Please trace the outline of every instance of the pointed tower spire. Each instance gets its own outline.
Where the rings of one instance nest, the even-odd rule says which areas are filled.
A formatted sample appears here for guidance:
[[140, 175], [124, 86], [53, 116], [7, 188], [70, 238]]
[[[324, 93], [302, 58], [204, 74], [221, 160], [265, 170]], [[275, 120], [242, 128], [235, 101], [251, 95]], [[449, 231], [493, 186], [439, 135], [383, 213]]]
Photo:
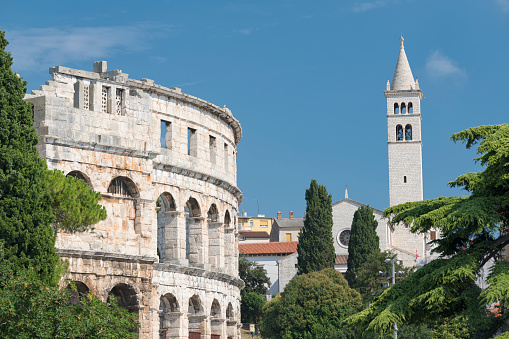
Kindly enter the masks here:
[[348, 191], [346, 186], [345, 191], [345, 199], [348, 199]]
[[415, 83], [411, 69], [404, 49], [404, 39], [401, 35], [400, 42], [400, 51], [390, 90], [410, 90], [415, 89]]

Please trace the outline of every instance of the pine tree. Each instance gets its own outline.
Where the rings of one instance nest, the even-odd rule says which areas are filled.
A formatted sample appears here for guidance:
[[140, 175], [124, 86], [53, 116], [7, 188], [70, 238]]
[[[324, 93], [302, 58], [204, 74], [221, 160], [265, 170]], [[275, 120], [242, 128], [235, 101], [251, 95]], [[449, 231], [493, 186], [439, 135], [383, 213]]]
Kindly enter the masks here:
[[19, 269], [32, 267], [43, 282], [54, 286], [60, 277], [56, 273], [56, 267], [59, 262], [59, 257], [55, 250], [55, 236], [51, 224], [53, 217], [51, 206], [51, 201], [46, 182], [47, 169], [45, 161], [41, 159], [36, 149], [38, 138], [36, 131], [32, 128], [33, 122], [31, 105], [23, 100], [26, 90], [26, 82], [11, 70], [12, 60], [11, 54], [5, 51], [8, 42], [5, 38], [5, 32], [0, 31], [0, 239], [5, 245], [5, 261], [15, 272]]
[[348, 246], [348, 252], [347, 269], [346, 278], [353, 287], [356, 282], [356, 275], [357, 271], [368, 259], [371, 254], [380, 252], [379, 243], [379, 238], [376, 232], [376, 230], [378, 223], [375, 219], [372, 209], [368, 206], [361, 206], [354, 214], [350, 234], [350, 238]]
[[332, 197], [328, 193], [325, 186], [320, 185], [313, 179], [310, 184], [310, 188], [306, 190], [305, 198], [307, 203], [306, 214], [304, 221], [304, 226], [299, 235], [299, 243], [297, 247], [298, 257], [298, 274], [304, 274], [334, 267], [335, 252], [333, 243], [332, 228]]

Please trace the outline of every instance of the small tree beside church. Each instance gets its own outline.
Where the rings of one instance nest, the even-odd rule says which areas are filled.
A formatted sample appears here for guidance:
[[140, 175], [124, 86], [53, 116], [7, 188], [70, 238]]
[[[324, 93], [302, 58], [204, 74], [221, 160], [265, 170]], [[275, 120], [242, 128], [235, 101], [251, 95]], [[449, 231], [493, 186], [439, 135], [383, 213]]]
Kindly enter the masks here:
[[333, 243], [332, 228], [332, 197], [329, 195], [325, 186], [320, 185], [313, 179], [310, 184], [310, 188], [306, 190], [305, 198], [307, 203], [306, 214], [304, 221], [304, 226], [299, 235], [299, 243], [297, 247], [298, 257], [298, 274], [304, 274], [328, 268], [334, 268], [335, 251]]
[[376, 232], [376, 230], [378, 223], [375, 219], [372, 209], [368, 206], [361, 206], [354, 214], [351, 229], [350, 238], [348, 246], [348, 251], [347, 270], [346, 277], [351, 287], [356, 284], [357, 272], [364, 262], [365, 263], [372, 254], [380, 252], [379, 243], [379, 238]]

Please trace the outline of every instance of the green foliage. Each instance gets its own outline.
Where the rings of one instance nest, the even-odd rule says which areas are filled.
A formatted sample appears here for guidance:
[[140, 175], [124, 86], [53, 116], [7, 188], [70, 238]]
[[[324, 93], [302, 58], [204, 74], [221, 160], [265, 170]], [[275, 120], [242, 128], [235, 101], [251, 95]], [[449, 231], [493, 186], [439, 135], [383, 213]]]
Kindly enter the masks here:
[[52, 200], [52, 209], [55, 219], [53, 226], [56, 232], [60, 230], [70, 233], [82, 232], [85, 231], [92, 225], [107, 217], [105, 208], [97, 203], [102, 198], [100, 193], [96, 192], [84, 181], [72, 176], [64, 176], [63, 172], [56, 170], [53, 171], [48, 171], [48, 176], [47, 180], [50, 193]]
[[262, 316], [263, 310], [262, 312], [263, 307], [266, 303], [266, 298], [258, 293], [252, 292], [248, 292], [246, 293], [242, 293], [241, 308], [241, 323], [248, 323], [257, 324]]
[[380, 252], [379, 243], [379, 238], [376, 232], [376, 230], [378, 223], [375, 219], [372, 209], [368, 206], [361, 206], [354, 214], [350, 233], [350, 237], [348, 251], [347, 270], [346, 277], [351, 286], [356, 285], [357, 281], [357, 272], [363, 263], [365, 263], [370, 255]]
[[81, 303], [77, 305], [69, 304], [70, 290], [66, 288], [47, 288], [44, 283], [40, 281], [34, 271], [30, 269], [22, 271], [17, 275], [7, 268], [2, 266], [0, 270], [0, 334], [2, 338], [24, 339], [35, 338], [136, 338], [136, 330], [139, 326], [137, 316], [120, 307], [103, 303], [94, 294], [89, 294], [81, 299]]
[[325, 186], [318, 185], [316, 180], [312, 179], [310, 188], [306, 190], [305, 198], [307, 203], [306, 214], [304, 221], [304, 226], [299, 235], [299, 243], [297, 248], [298, 256], [298, 270], [299, 274], [303, 274], [334, 267], [335, 253], [333, 242], [332, 229], [332, 197], [328, 194]]
[[245, 285], [243, 291], [247, 293], [252, 292], [264, 295], [268, 293], [268, 288], [270, 285], [270, 280], [267, 276], [267, 272], [263, 267], [259, 267], [256, 263], [250, 261], [244, 257], [239, 258], [239, 277], [244, 281]]
[[241, 321], [244, 323], [258, 323], [259, 320], [262, 313], [262, 308], [266, 302], [266, 298], [262, 296], [268, 294], [268, 288], [270, 285], [270, 280], [267, 276], [267, 272], [263, 267], [259, 267], [256, 263], [248, 260], [244, 257], [239, 258], [239, 277], [243, 280], [245, 284], [244, 288], [241, 292]]
[[361, 309], [362, 301], [360, 295], [354, 290], [349, 287], [342, 274], [333, 269], [324, 269], [324, 270], [301, 275], [294, 277], [286, 287], [284, 292], [265, 305], [263, 309], [263, 314], [260, 324], [260, 331], [265, 338], [348, 338], [352, 336], [353, 330], [342, 328], [342, 321], [349, 315]]
[[[371, 299], [375, 295], [384, 289], [380, 285], [384, 282], [392, 283], [391, 277], [385, 277], [386, 272], [392, 273], [392, 263], [385, 262], [386, 259], [395, 259], [397, 255], [389, 251], [379, 252], [379, 251], [371, 254], [359, 268], [357, 271], [357, 277], [354, 284], [351, 284], [351, 287], [357, 290], [361, 295], [365, 302]], [[405, 267], [397, 262], [395, 262], [395, 272], [402, 272], [403, 277], [408, 277], [413, 272], [412, 268]], [[383, 273], [384, 277], [379, 277], [379, 272]]]
[[51, 208], [51, 198], [48, 191], [46, 180], [46, 173], [47, 169], [45, 161], [41, 159], [36, 149], [38, 138], [33, 128], [32, 109], [31, 105], [23, 101], [26, 90], [26, 83], [11, 70], [12, 58], [5, 50], [7, 43], [4, 32], [0, 31], [0, 239], [4, 241], [6, 264], [10, 265], [15, 272], [31, 267], [44, 282], [50, 285], [54, 285], [58, 282], [59, 276], [56, 270], [59, 258], [55, 250], [55, 238], [51, 224], [54, 220]]
[[481, 295], [480, 290], [474, 282], [479, 270], [491, 259], [497, 259], [501, 249], [509, 243], [509, 234], [503, 233], [503, 225], [507, 225], [509, 213], [509, 125], [473, 127], [452, 136], [453, 141], [463, 141], [469, 149], [474, 145], [479, 144], [477, 150], [480, 155], [476, 160], [486, 167], [482, 172], [462, 174], [456, 180], [449, 183], [451, 187], [462, 187], [471, 194], [466, 197], [439, 198], [425, 201], [407, 203], [391, 207], [384, 211], [385, 216], [394, 215], [391, 221], [394, 224], [401, 222], [411, 226], [412, 232], [426, 232], [437, 227], [443, 236], [435, 241], [436, 251], [449, 258], [433, 261], [402, 281], [377, 296], [368, 308], [348, 319], [349, 324], [358, 328], [365, 328], [380, 334], [387, 334], [391, 332], [392, 322], [414, 324], [425, 322], [437, 325], [432, 329], [437, 336], [455, 338], [473, 338], [484, 333], [494, 333], [504, 321], [494, 321], [486, 316], [485, 304], [490, 301], [507, 300], [507, 266], [503, 264], [496, 264], [489, 279], [493, 285]]

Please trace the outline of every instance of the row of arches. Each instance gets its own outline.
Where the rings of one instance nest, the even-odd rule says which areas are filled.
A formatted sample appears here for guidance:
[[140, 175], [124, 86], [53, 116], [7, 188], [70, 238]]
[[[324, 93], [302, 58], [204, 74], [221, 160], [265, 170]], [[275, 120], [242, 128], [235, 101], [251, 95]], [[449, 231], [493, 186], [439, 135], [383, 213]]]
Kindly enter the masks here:
[[408, 102], [407, 104], [403, 103], [400, 104], [396, 103], [394, 105], [394, 114], [406, 114], [408, 109], [408, 114], [412, 114], [413, 112], [413, 106], [412, 102]]
[[[177, 201], [171, 193], [163, 192], [157, 200], [155, 208], [157, 223], [157, 229], [152, 231], [151, 235], [157, 245], [157, 253], [160, 262], [170, 262], [178, 264], [195, 266], [207, 269], [218, 269], [235, 275], [236, 234], [234, 231], [237, 220], [235, 214], [226, 208], [222, 213], [215, 202], [209, 205], [205, 214], [197, 198], [189, 195], [183, 207], [179, 207]], [[108, 227], [126, 234], [141, 234], [141, 230], [149, 225], [142, 225], [143, 218], [141, 216], [146, 215], [149, 204], [142, 201], [137, 185], [130, 178], [122, 176], [117, 176], [112, 179], [108, 185], [106, 195], [107, 199]], [[75, 177], [84, 181], [91, 187], [93, 186], [88, 176], [79, 171], [71, 171], [66, 175]]]
[[[235, 311], [232, 303], [230, 302], [223, 308], [217, 298], [214, 298], [210, 306], [205, 308], [199, 295], [195, 294], [187, 300], [187, 307], [181, 305], [175, 295], [171, 293], [167, 293], [159, 298], [159, 332], [161, 337], [168, 338], [179, 337], [183, 336], [182, 329], [182, 315], [186, 314], [188, 322], [187, 328], [190, 333], [200, 334], [208, 332], [206, 328], [205, 320], [208, 319], [210, 324], [210, 332], [214, 335], [220, 336], [223, 332], [223, 325], [225, 321], [228, 326], [236, 325]], [[112, 303], [112, 296], [115, 296], [118, 306], [128, 310], [130, 312], [135, 313], [139, 315], [140, 306], [138, 296], [134, 288], [130, 284], [121, 283], [116, 285], [108, 292], [107, 301], [108, 305]], [[80, 281], [73, 281], [74, 287], [73, 289], [70, 284], [66, 287], [71, 290], [69, 304], [79, 304], [83, 298], [91, 292], [86, 284]]]
[[396, 141], [403, 141], [403, 140], [407, 141], [411, 141], [412, 139], [412, 126], [409, 124], [406, 125], [404, 129], [403, 129], [402, 125], [399, 125], [399, 123], [396, 127]]

